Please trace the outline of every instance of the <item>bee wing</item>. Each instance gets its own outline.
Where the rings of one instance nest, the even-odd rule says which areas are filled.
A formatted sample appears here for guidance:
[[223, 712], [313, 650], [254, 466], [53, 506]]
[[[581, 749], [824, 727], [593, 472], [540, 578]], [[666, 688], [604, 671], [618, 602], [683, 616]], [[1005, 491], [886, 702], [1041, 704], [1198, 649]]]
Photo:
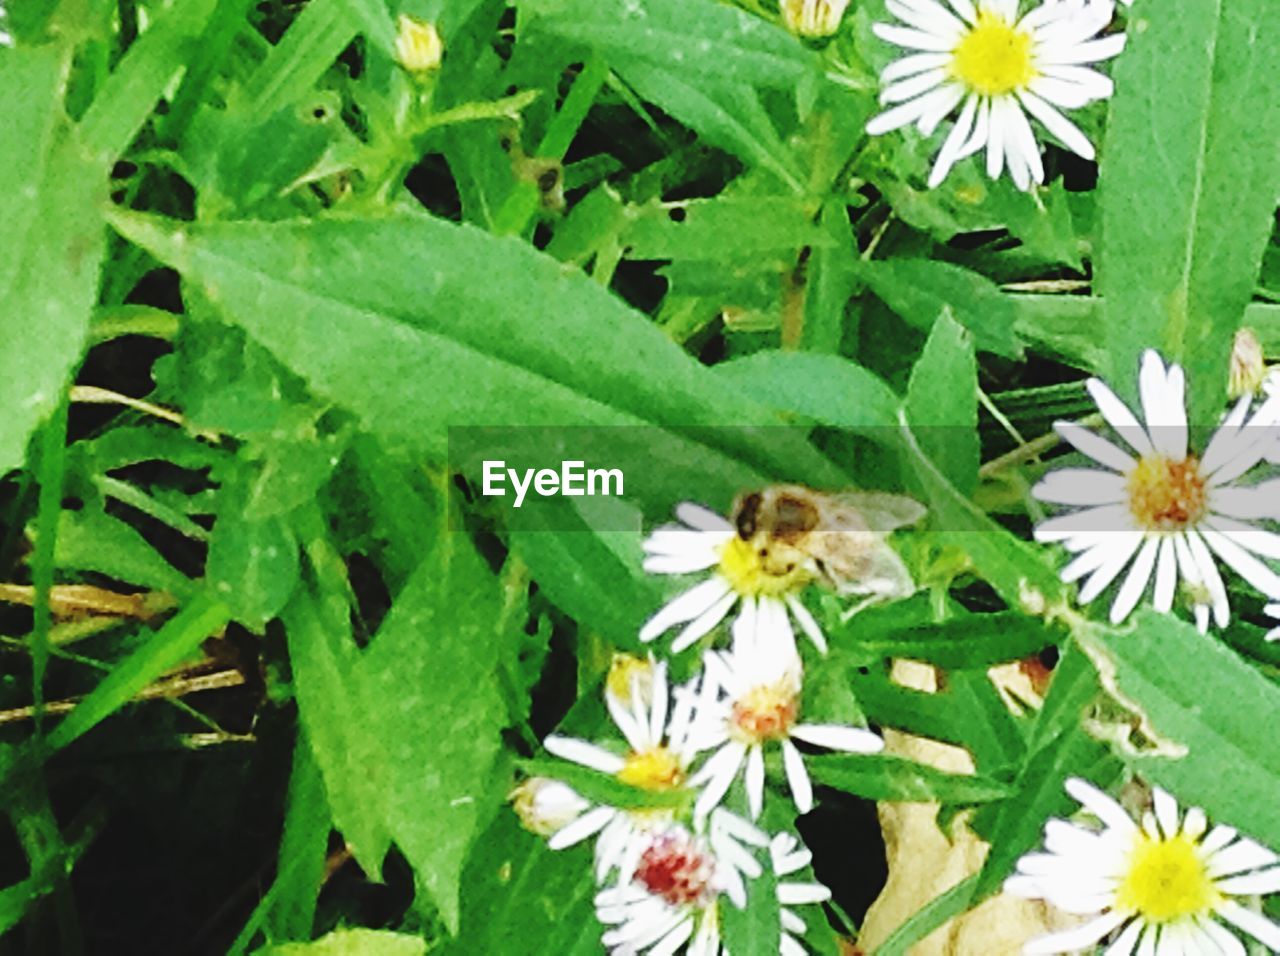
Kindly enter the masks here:
[[896, 551], [887, 543], [879, 542], [865, 553], [866, 565], [857, 577], [841, 581], [838, 588], [840, 593], [848, 595], [867, 595], [875, 599], [894, 600], [905, 598], [915, 593], [916, 587], [908, 569]]
[[919, 522], [927, 512], [926, 508], [914, 499], [889, 493], [856, 491], [842, 493], [834, 497], [843, 505], [859, 512], [870, 530], [885, 533]]

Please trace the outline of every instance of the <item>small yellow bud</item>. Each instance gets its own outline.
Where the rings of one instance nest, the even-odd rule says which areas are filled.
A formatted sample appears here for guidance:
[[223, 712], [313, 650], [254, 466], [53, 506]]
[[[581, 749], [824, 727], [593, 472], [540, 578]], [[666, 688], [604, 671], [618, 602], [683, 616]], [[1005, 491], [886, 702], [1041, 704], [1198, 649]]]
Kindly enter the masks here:
[[591, 805], [567, 784], [547, 778], [533, 777], [522, 782], [508, 796], [523, 827], [536, 835], [547, 837], [552, 835], [582, 814]]
[[444, 51], [443, 42], [434, 24], [427, 22], [406, 14], [401, 14], [398, 19], [398, 30], [395, 42], [395, 54], [397, 62], [406, 70], [413, 73], [423, 73], [436, 70], [440, 66]]
[[1267, 372], [1262, 347], [1255, 333], [1250, 328], [1241, 328], [1237, 332], [1234, 340], [1230, 363], [1228, 390], [1230, 399], [1235, 400], [1244, 396], [1258, 393], [1267, 377]]
[[612, 658], [608, 675], [606, 679], [606, 694], [630, 710], [632, 698], [633, 686], [638, 692], [642, 703], [646, 708], [652, 703], [654, 662], [651, 657], [647, 659], [624, 653], [615, 653]]
[[783, 21], [788, 30], [799, 36], [809, 38], [823, 38], [831, 36], [837, 32], [845, 11], [849, 4], [849, 0], [780, 0]]

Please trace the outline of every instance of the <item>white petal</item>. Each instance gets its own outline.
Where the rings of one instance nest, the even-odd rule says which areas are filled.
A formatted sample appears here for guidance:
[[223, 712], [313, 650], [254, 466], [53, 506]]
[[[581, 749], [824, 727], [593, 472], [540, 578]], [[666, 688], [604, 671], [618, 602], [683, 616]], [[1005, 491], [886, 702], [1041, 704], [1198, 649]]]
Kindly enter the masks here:
[[1275, 952], [1280, 952], [1280, 926], [1260, 914], [1247, 909], [1232, 901], [1223, 901], [1218, 908], [1218, 914], [1234, 925]]
[[1099, 379], [1090, 379], [1085, 385], [1109, 425], [1141, 456], [1151, 454], [1154, 450], [1149, 438], [1129, 408], [1116, 396], [1114, 392]]
[[1168, 613], [1171, 609], [1176, 592], [1177, 576], [1177, 564], [1172, 537], [1166, 536], [1161, 539], [1159, 555], [1156, 571], [1156, 583], [1152, 606], [1161, 613]]
[[1134, 833], [1137, 829], [1137, 825], [1119, 803], [1103, 791], [1082, 778], [1075, 777], [1065, 780], [1064, 787], [1066, 792], [1103, 823], [1107, 827], [1123, 835]]
[[820, 627], [812, 615], [800, 600], [791, 594], [787, 596], [787, 605], [795, 619], [820, 653], [826, 655], [828, 648], [826, 640]]
[[1054, 954], [1070, 953], [1093, 945], [1119, 926], [1128, 918], [1124, 913], [1110, 911], [1080, 926], [1067, 930], [1036, 938], [1027, 943], [1023, 950], [1024, 956], [1047, 956]]
[[936, 188], [944, 179], [959, 157], [961, 149], [972, 131], [979, 98], [971, 95], [966, 99], [960, 114], [937, 156], [928, 179], [929, 188]]
[[729, 591], [714, 605], [702, 613], [703, 614], [686, 626], [672, 641], [671, 650], [672, 654], [678, 654], [706, 635], [720, 623], [739, 599], [736, 593]]
[[1110, 546], [1106, 561], [1085, 581], [1076, 598], [1081, 605], [1088, 604], [1112, 583], [1131, 559], [1143, 541], [1144, 535], [1141, 531], [1118, 533]]
[[1150, 581], [1160, 543], [1158, 538], [1150, 538], [1144, 544], [1138, 554], [1111, 608], [1110, 618], [1112, 625], [1124, 621], [1136, 606], [1145, 592]]
[[1058, 434], [1082, 453], [1121, 474], [1127, 474], [1136, 464], [1136, 460], [1113, 443], [1089, 429], [1074, 422], [1066, 421], [1054, 422], [1054, 427]]
[[814, 904], [824, 902], [831, 898], [831, 891], [825, 886], [815, 883], [779, 883], [777, 890], [778, 899], [780, 903], [785, 906]]
[[758, 744], [747, 749], [746, 770], [744, 779], [748, 800], [750, 814], [753, 820], [758, 820], [762, 811], [764, 791], [764, 781], [765, 771], [762, 748]]
[[882, 85], [887, 85], [898, 80], [947, 65], [951, 59], [950, 53], [923, 53], [906, 56], [894, 61], [881, 72], [880, 79]]
[[861, 728], [828, 724], [802, 724], [792, 728], [791, 733], [792, 737], [817, 746], [839, 751], [870, 754], [880, 752], [884, 747], [883, 739], [871, 731]]
[[553, 734], [548, 736], [542, 741], [547, 751], [559, 757], [604, 773], [612, 775], [621, 771], [625, 763], [623, 758], [596, 745], [574, 738]]
[[1128, 499], [1127, 481], [1123, 476], [1112, 472], [1078, 468], [1064, 468], [1048, 473], [1031, 490], [1033, 497], [1046, 502], [1065, 505], [1090, 506], [1121, 503]]
[[1247, 552], [1239, 545], [1222, 534], [1207, 527], [1201, 527], [1201, 534], [1212, 549], [1226, 563], [1254, 587], [1271, 599], [1280, 598], [1280, 577], [1257, 558]]
[[676, 514], [679, 520], [697, 530], [714, 532], [733, 531], [733, 525], [721, 515], [701, 505], [685, 501], [676, 508]]
[[1093, 145], [1078, 127], [1047, 102], [1029, 90], [1021, 90], [1016, 94], [1023, 107], [1046, 127], [1063, 145], [1085, 159], [1092, 160], [1096, 155]]
[[559, 850], [576, 844], [599, 832], [614, 818], [618, 811], [612, 807], [602, 806], [592, 810], [556, 831], [548, 840], [548, 847], [552, 850]]
[[1171, 839], [1179, 833], [1179, 815], [1177, 802], [1168, 792], [1157, 786], [1152, 789], [1154, 811], [1162, 833], [1165, 839]]
[[812, 785], [800, 753], [788, 739], [781, 742], [784, 768], [793, 799], [800, 814], [808, 813], [813, 807]]
[[1224, 894], [1249, 896], [1270, 894], [1280, 892], [1280, 866], [1275, 868], [1226, 878], [1216, 881], [1216, 889]]
[[872, 27], [874, 34], [887, 42], [903, 48], [938, 53], [950, 53], [955, 44], [955, 37], [948, 35], [941, 35], [889, 24], [874, 23]]
[[652, 616], [641, 629], [639, 637], [642, 642], [651, 641], [677, 624], [693, 620], [723, 599], [732, 589], [722, 577], [716, 575], [677, 596]]

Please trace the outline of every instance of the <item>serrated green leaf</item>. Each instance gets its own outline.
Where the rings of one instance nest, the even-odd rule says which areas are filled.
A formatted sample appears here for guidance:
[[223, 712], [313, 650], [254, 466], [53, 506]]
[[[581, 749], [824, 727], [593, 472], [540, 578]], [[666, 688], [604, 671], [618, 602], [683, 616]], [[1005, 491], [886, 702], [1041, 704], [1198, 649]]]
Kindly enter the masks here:
[[[730, 500], [743, 487], [758, 486], [769, 473], [818, 484], [838, 482], [836, 471], [798, 436], [774, 428], [755, 433], [746, 425], [778, 423], [777, 416], [722, 384], [641, 316], [580, 275], [566, 275], [559, 263], [523, 245], [423, 215], [270, 224], [250, 222], [196, 227], [115, 212], [116, 227], [201, 285], [228, 319], [241, 324], [326, 398], [352, 409], [392, 450], [406, 449], [444, 458], [448, 426], [462, 422], [536, 426], [627, 425], [615, 431], [617, 445], [595, 449], [614, 467], [646, 474], [651, 502], [667, 508], [696, 488], [713, 500]], [[610, 348], [583, 350], [580, 343], [604, 339]], [[649, 467], [655, 459], [665, 462], [660, 472]], [[641, 434], [634, 426], [661, 426]]]

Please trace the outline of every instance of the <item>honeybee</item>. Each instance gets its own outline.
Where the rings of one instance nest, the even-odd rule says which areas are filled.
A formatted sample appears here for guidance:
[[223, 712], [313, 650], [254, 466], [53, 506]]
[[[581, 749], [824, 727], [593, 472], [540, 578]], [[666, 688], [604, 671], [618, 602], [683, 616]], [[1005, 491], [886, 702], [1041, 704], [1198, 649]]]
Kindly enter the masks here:
[[910, 498], [880, 492], [852, 492], [829, 496], [799, 485], [779, 485], [737, 496], [730, 516], [740, 539], [752, 548], [761, 572], [781, 578], [804, 573], [842, 595], [860, 595], [871, 601], [901, 598], [914, 593], [915, 585], [901, 558], [885, 539], [892, 530], [919, 522], [926, 508]]

